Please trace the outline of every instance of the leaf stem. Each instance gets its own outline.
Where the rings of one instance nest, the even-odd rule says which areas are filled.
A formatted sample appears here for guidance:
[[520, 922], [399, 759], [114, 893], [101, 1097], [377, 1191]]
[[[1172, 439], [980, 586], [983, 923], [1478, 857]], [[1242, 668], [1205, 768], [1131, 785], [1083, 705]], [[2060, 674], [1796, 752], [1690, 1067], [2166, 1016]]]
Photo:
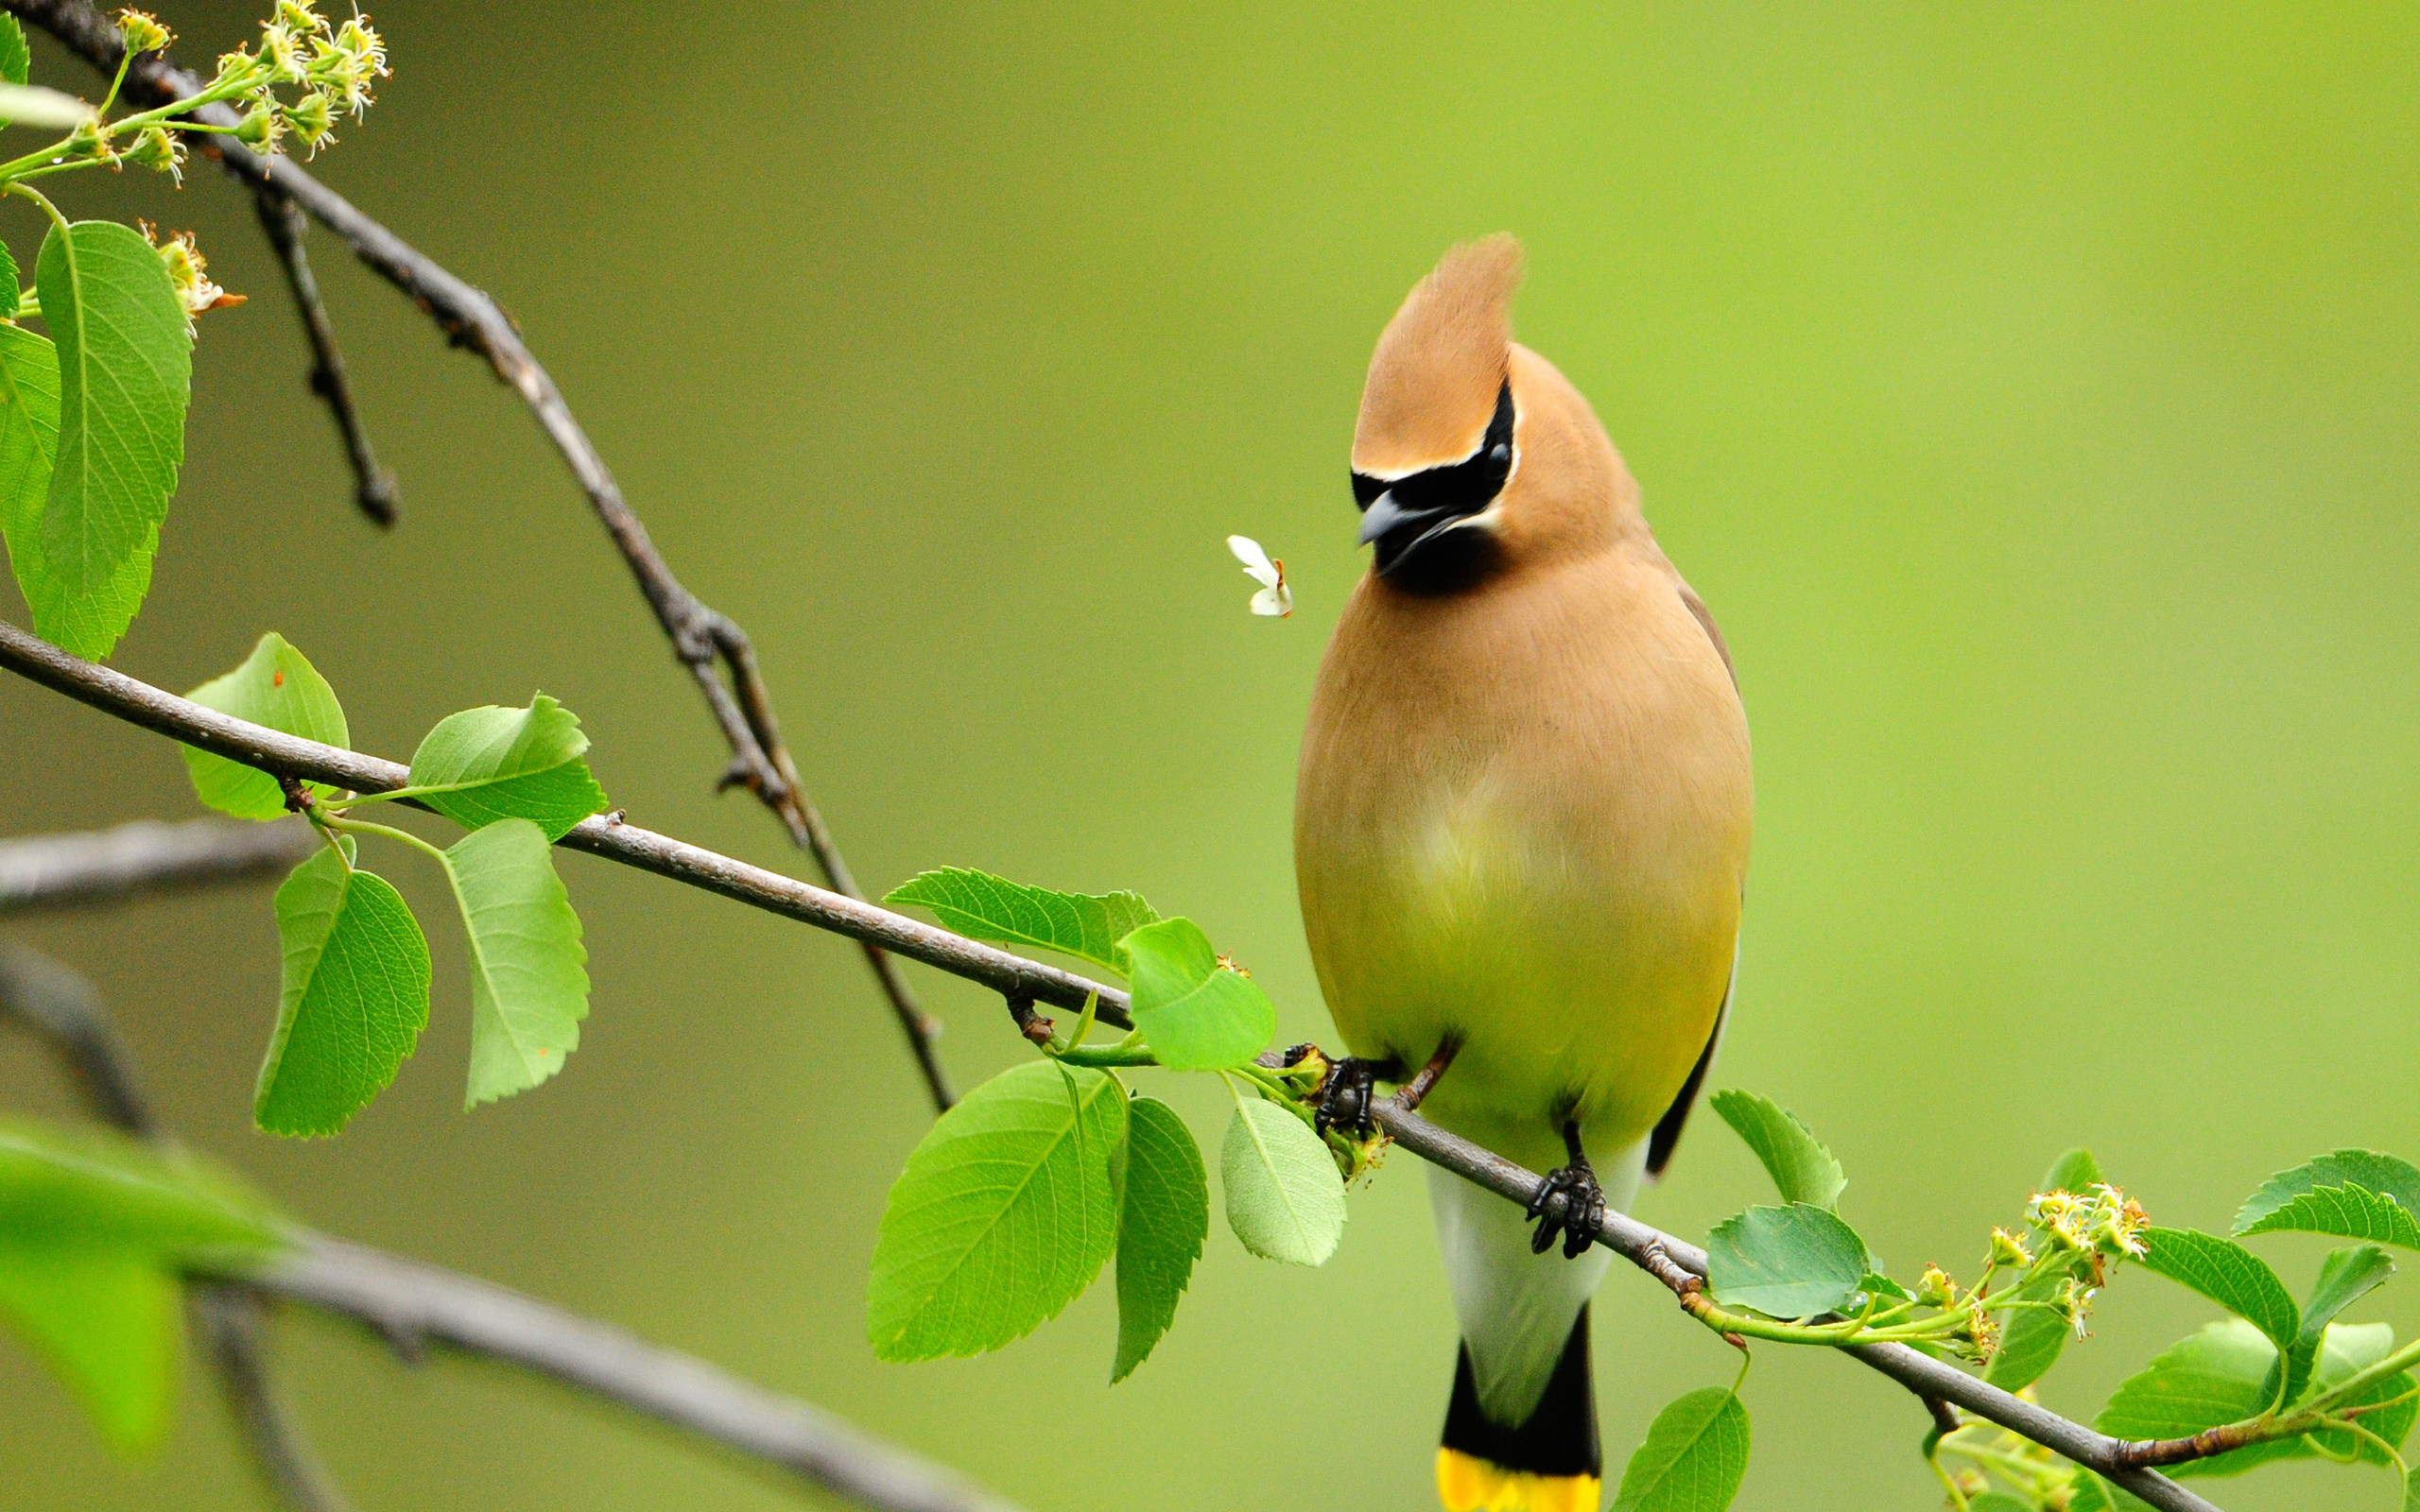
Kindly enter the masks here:
[[441, 849], [415, 834], [400, 829], [366, 821], [351, 819], [338, 816], [330, 816], [323, 821], [328, 827], [347, 832], [378, 835], [402, 842], [420, 850], [443, 866], [450, 866], [447, 856]]

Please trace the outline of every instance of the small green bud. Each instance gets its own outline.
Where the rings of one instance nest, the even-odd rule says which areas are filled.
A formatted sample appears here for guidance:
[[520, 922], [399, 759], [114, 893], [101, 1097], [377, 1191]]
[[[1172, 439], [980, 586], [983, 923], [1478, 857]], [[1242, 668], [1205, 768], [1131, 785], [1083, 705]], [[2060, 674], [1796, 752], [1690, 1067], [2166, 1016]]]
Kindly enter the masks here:
[[181, 183], [185, 150], [182, 143], [160, 127], [152, 127], [142, 131], [133, 146], [124, 153], [124, 162], [139, 166], [150, 167], [168, 174]]
[[282, 115], [268, 103], [255, 103], [241, 118], [234, 133], [238, 141], [257, 151], [271, 152], [278, 150], [277, 143], [285, 126]]
[[329, 23], [310, 6], [294, 0], [279, 0], [275, 12], [275, 21], [301, 36], [319, 36], [328, 34]]
[[165, 48], [173, 40], [173, 34], [150, 14], [130, 9], [119, 11], [118, 27], [123, 44], [129, 53], [140, 53]]
[[315, 152], [320, 146], [335, 141], [332, 132], [334, 112], [329, 96], [325, 93], [314, 92], [305, 95], [286, 112], [286, 121], [305, 146]]
[[1925, 1305], [1945, 1310], [1951, 1306], [1957, 1296], [1956, 1282], [1937, 1266], [1927, 1265], [1915, 1289], [1915, 1299]]
[[305, 76], [305, 61], [301, 42], [290, 28], [278, 21], [263, 25], [260, 47], [260, 60], [267, 70], [267, 82], [273, 84], [302, 83]]

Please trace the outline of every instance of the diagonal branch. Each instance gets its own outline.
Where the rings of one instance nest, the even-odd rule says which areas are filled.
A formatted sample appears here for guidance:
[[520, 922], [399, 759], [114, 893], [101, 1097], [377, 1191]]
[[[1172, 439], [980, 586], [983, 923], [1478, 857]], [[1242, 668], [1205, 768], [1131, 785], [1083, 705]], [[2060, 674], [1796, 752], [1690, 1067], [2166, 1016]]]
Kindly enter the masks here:
[[[362, 262], [415, 301], [454, 344], [482, 355], [499, 378], [518, 392], [562, 455], [632, 575], [678, 656], [696, 680], [733, 753], [723, 784], [746, 786], [779, 817], [795, 845], [811, 852], [832, 888], [863, 901], [827, 827], [804, 793], [749, 639], [735, 622], [700, 600], [676, 578], [547, 371], [531, 355], [511, 320], [489, 296], [451, 272], [285, 158], [254, 155], [222, 134], [195, 136], [192, 146], [256, 191], [300, 207], [340, 236]], [[123, 51], [116, 28], [90, 0], [4, 0], [6, 9], [43, 28], [106, 75], [117, 69]], [[919, 1006], [897, 966], [867, 942], [864, 955], [909, 1044], [935, 1106], [944, 1111], [954, 1100], [936, 1051], [940, 1023]], [[197, 94], [201, 81], [155, 52], [139, 57], [125, 77], [126, 96], [162, 103]], [[212, 106], [196, 113], [206, 124], [232, 126], [235, 116], [224, 106]]]
[[[1074, 1009], [1094, 998], [1100, 1022], [1131, 1028], [1131, 999], [1121, 990], [634, 826], [593, 816], [560, 842], [907, 955], [998, 991], [1012, 1004], [1045, 1002]], [[396, 764], [287, 735], [221, 714], [63, 651], [0, 621], [0, 665], [114, 716], [270, 772], [365, 791], [388, 791], [404, 785], [406, 769]], [[2142, 1465], [2143, 1447], [2100, 1434], [1904, 1346], [1873, 1344], [1843, 1350], [1928, 1401], [1940, 1400], [2009, 1429], [2103, 1475], [2166, 1512], [2218, 1512], [2210, 1503]], [[1393, 1141], [1412, 1153], [1526, 1206], [1544, 1186], [1541, 1177], [1389, 1102], [1376, 1114]], [[1705, 1271], [1701, 1248], [1609, 1211], [1597, 1239], [1682, 1294]]]
[[308, 219], [290, 198], [263, 185], [254, 186], [255, 208], [266, 236], [281, 260], [290, 291], [315, 356], [309, 378], [310, 390], [326, 404], [346, 449], [356, 479], [356, 504], [365, 516], [381, 527], [393, 526], [399, 515], [399, 492], [393, 473], [379, 464], [357, 409], [332, 320], [321, 299], [304, 247]]
[[141, 820], [98, 832], [0, 839], [0, 917], [49, 908], [78, 906], [155, 890], [272, 877], [309, 856], [320, 842], [300, 818], [267, 824], [202, 817], [173, 824]]
[[[333, 1483], [273, 1388], [258, 1297], [240, 1280], [198, 1283], [189, 1296], [189, 1315], [264, 1481], [296, 1512], [350, 1512], [350, 1504]], [[78, 1087], [99, 1119], [120, 1129], [160, 1143], [164, 1137], [139, 1092], [130, 1058], [88, 982], [64, 967], [29, 950], [0, 949], [0, 1021], [12, 1020], [40, 1038]]]

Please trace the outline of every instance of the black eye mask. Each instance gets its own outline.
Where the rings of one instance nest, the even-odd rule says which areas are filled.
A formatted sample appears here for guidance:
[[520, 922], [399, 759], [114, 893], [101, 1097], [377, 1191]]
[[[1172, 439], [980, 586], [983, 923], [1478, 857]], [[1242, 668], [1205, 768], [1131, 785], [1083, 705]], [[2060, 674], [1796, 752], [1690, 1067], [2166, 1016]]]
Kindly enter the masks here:
[[1456, 522], [1485, 510], [1501, 492], [1512, 470], [1514, 410], [1508, 379], [1500, 387], [1494, 416], [1477, 449], [1466, 458], [1388, 481], [1357, 472], [1352, 474], [1356, 502], [1365, 514], [1359, 540], [1376, 545], [1376, 570], [1389, 575], [1422, 543], [1432, 540]]

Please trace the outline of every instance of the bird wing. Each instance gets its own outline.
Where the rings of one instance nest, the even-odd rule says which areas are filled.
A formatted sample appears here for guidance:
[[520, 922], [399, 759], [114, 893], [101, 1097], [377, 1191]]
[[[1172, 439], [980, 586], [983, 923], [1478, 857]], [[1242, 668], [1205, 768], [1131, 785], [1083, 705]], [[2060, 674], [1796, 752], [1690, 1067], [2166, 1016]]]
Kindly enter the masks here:
[[[1726, 1023], [1737, 970], [1737, 944], [1732, 977], [1727, 981], [1723, 1002], [1704, 1048], [1677, 1096], [1651, 1132], [1645, 1170], [1649, 1179], [1659, 1178], [1668, 1166], [1714, 1059]], [[1725, 642], [1714, 619], [1702, 598], [1685, 582], [1675, 582], [1680, 597], [1720, 655], [1737, 691], [1737, 674]]]

